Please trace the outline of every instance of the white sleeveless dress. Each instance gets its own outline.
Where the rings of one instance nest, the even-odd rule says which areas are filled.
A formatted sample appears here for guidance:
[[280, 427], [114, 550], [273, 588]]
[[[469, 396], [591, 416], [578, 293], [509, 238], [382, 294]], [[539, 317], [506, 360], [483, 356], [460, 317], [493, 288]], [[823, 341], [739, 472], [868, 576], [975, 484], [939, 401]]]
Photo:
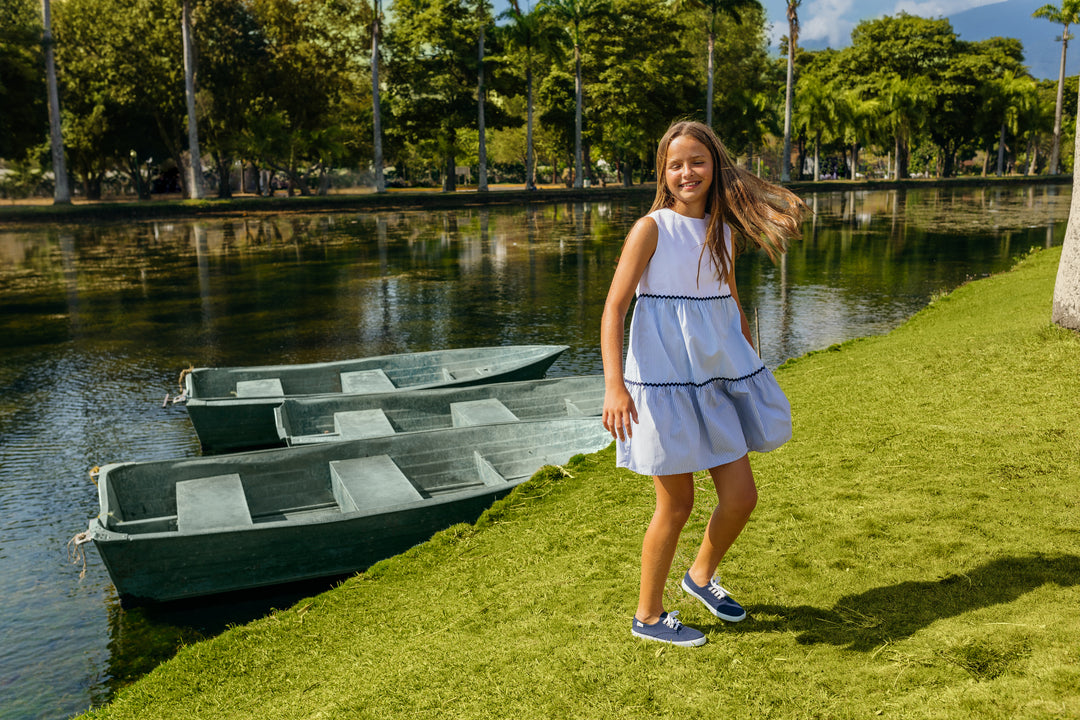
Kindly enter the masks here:
[[[698, 471], [737, 460], [751, 450], [763, 453], [777, 448], [791, 438], [790, 404], [774, 377], [742, 334], [740, 310], [726, 283], [719, 286], [710, 254], [701, 255], [708, 219], [687, 218], [667, 208], [650, 213], [659, 230], [656, 250], [638, 284], [623, 378], [639, 413], [632, 437], [617, 443], [617, 465], [645, 475], [665, 475]], [[731, 257], [731, 229], [725, 225], [725, 240]]]

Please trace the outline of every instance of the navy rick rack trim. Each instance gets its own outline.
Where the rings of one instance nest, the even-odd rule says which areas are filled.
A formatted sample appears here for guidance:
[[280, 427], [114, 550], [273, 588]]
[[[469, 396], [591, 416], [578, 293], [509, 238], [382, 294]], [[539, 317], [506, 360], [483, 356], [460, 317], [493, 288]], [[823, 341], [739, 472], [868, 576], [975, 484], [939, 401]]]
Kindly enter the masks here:
[[697, 383], [691, 381], [685, 382], [642, 382], [624, 379], [625, 384], [641, 387], [690, 387], [701, 388], [710, 385], [723, 382], [738, 382], [752, 378], [767, 369], [766, 368], [764, 365], [752, 373], [736, 378], [729, 378], [719, 377]]
[[660, 294], [640, 293], [637, 298], [646, 298], [670, 300], [682, 300], [703, 301], [725, 299], [731, 298], [732, 294], [728, 294], [713, 296], [695, 296], [673, 295]]

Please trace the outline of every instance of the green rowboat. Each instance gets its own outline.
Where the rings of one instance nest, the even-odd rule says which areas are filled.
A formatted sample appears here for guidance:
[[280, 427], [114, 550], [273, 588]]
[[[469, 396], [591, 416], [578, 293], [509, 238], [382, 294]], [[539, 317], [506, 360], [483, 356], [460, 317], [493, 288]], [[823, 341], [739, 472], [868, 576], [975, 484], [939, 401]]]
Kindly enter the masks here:
[[540, 345], [454, 349], [372, 357], [321, 363], [247, 367], [197, 368], [184, 375], [184, 396], [189, 416], [205, 453], [214, 453], [281, 445], [272, 410], [288, 397], [318, 395], [336, 396], [393, 393], [443, 387], [458, 387], [542, 378], [551, 365], [568, 346]]
[[572, 455], [600, 450], [612, 440], [596, 416], [475, 426], [400, 434], [386, 437], [177, 460], [105, 465], [98, 478], [100, 514], [90, 521], [87, 537], [93, 541], [121, 597], [164, 601], [347, 574], [406, 549], [455, 523], [473, 522], [486, 507], [547, 464], [564, 464]]
[[602, 410], [604, 393], [603, 375], [594, 375], [494, 384], [461, 388], [422, 390], [409, 392], [331, 397], [323, 396], [285, 399], [274, 411], [278, 437], [285, 444], [292, 446], [366, 438], [402, 432], [422, 431], [468, 425], [581, 416], [599, 416]]

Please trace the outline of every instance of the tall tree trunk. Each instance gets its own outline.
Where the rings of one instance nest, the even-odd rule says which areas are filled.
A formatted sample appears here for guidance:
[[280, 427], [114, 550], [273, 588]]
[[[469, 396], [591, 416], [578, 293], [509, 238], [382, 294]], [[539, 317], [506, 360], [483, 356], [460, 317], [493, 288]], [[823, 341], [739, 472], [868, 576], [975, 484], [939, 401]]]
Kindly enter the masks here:
[[[1080, 331], [1080, 162], [1074, 162], [1073, 173], [1073, 189], [1070, 207], [1070, 212], [1055, 284], [1052, 308], [1052, 322], [1060, 326]], [[1080, 158], [1080, 115], [1078, 115], [1075, 151]], [[1080, 97], [1078, 97], [1078, 108], [1080, 108]]]
[[1001, 177], [1004, 172], [1005, 135], [1006, 133], [1006, 123], [1003, 121], [1000, 128], [997, 159], [996, 176]]
[[479, 165], [478, 174], [478, 192], [488, 192], [486, 143], [485, 136], [485, 111], [484, 70], [484, 57], [485, 29], [481, 25], [479, 39], [478, 100], [478, 135], [479, 139], [478, 158]]
[[1033, 137], [1029, 143], [1028, 160], [1028, 165], [1026, 173], [1029, 176], [1034, 175], [1037, 164], [1038, 156], [1038, 144], [1036, 138]]
[[804, 134], [799, 134], [796, 150], [796, 162], [793, 168], [794, 172], [794, 178], [799, 181], [803, 180], [807, 150], [806, 143], [806, 138]]
[[188, 150], [190, 155], [188, 164], [189, 180], [188, 187], [190, 199], [200, 199], [204, 197], [202, 174], [196, 115], [195, 92], [195, 66], [194, 49], [191, 34], [191, 0], [184, 0], [182, 8], [182, 34], [185, 87], [188, 121]]
[[814, 180], [821, 180], [820, 154], [820, 145], [822, 132], [819, 128], [815, 133], [814, 156]]
[[1068, 32], [1069, 24], [1065, 23], [1062, 38], [1062, 46], [1056, 99], [1055, 120], [1050, 161], [1047, 173], [1054, 175], [1059, 173], [1059, 164], [1063, 101], [1063, 92], [1065, 77], [1066, 56], [1068, 40]]
[[43, 24], [44, 28], [43, 39], [47, 79], [48, 103], [48, 111], [50, 126], [50, 139], [53, 171], [55, 180], [54, 193], [54, 204], [71, 204], [71, 198], [64, 154], [59, 98], [54, 56], [53, 37], [51, 31], [51, 7], [50, 0], [42, 0]]
[[781, 161], [781, 182], [789, 182], [791, 178], [790, 169], [791, 141], [792, 98], [793, 92], [794, 53], [795, 43], [789, 36], [785, 102], [785, 113], [784, 132], [783, 155]]
[[131, 178], [137, 196], [139, 200], [146, 200], [150, 199], [149, 177], [143, 178], [142, 163], [138, 155], [135, 151], [131, 151], [126, 160], [128, 172]]
[[583, 188], [582, 147], [582, 84], [580, 46], [577, 41], [577, 27], [575, 24], [575, 43], [574, 47], [575, 63], [575, 139], [574, 162], [574, 177], [573, 186], [578, 189]]
[[216, 164], [219, 178], [217, 197], [223, 199], [232, 198], [231, 183], [231, 176], [232, 158], [223, 156], [220, 152], [213, 152], [212, 156]]
[[445, 157], [445, 175], [442, 189], [446, 192], [456, 192], [456, 158], [453, 149], [447, 149]]
[[380, 0], [374, 0], [374, 20], [373, 24], [371, 64], [372, 68], [372, 91], [374, 136], [373, 143], [374, 156], [373, 160], [375, 180], [375, 192], [380, 193], [386, 192], [383, 160], [379, 78], [378, 74], [379, 66], [380, 7]]
[[531, 58], [526, 68], [527, 98], [527, 122], [526, 145], [526, 190], [536, 190], [535, 161], [533, 143], [533, 78], [531, 68]]
[[897, 180], [908, 178], [908, 164], [909, 148], [906, 133], [902, 130], [897, 132], [895, 137], [894, 152], [894, 169], [893, 178]]

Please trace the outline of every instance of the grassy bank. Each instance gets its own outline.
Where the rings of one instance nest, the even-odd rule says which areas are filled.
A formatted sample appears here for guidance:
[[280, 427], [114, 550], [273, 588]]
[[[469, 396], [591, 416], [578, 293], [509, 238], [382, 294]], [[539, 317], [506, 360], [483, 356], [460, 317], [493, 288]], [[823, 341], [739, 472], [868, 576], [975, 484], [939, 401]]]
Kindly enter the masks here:
[[668, 586], [667, 608], [708, 633], [709, 644], [691, 651], [632, 639], [628, 625], [636, 602], [639, 544], [653, 504], [650, 481], [614, 468], [611, 449], [539, 475], [486, 514], [476, 527], [458, 526], [317, 598], [184, 650], [91, 716], [99, 718], [640, 718], [1080, 718], [1080, 339], [1048, 324], [1058, 249], [1036, 253], [1011, 272], [962, 286], [887, 336], [856, 341], [788, 363], [776, 373], [792, 402], [796, 437], [779, 451], [753, 458], [762, 498], [752, 521], [723, 564], [724, 584], [748, 607], [749, 620], [727, 626], [681, 595], [676, 579], [691, 560], [710, 507], [705, 480]]
[[[245, 196], [228, 199], [181, 200], [177, 199], [142, 201], [131, 199], [95, 202], [77, 200], [73, 205], [59, 206], [40, 200], [0, 204], [0, 227], [47, 222], [72, 223], [91, 221], [126, 221], [265, 213], [355, 212], [412, 209], [442, 209], [484, 205], [520, 205], [526, 203], [604, 201], [626, 198], [651, 197], [655, 190], [655, 184], [647, 183], [627, 188], [615, 185], [582, 189], [547, 186], [538, 191], [525, 191], [519, 186], [492, 186], [491, 192], [481, 193], [466, 189], [451, 194], [432, 190], [393, 190], [382, 195], [371, 192], [344, 193], [324, 196], [264, 197]], [[1005, 187], [1038, 184], [1071, 184], [1071, 175], [1049, 176], [965, 177], [941, 179], [926, 179], [792, 182], [786, 185], [798, 193], [907, 189], [938, 187]]]

